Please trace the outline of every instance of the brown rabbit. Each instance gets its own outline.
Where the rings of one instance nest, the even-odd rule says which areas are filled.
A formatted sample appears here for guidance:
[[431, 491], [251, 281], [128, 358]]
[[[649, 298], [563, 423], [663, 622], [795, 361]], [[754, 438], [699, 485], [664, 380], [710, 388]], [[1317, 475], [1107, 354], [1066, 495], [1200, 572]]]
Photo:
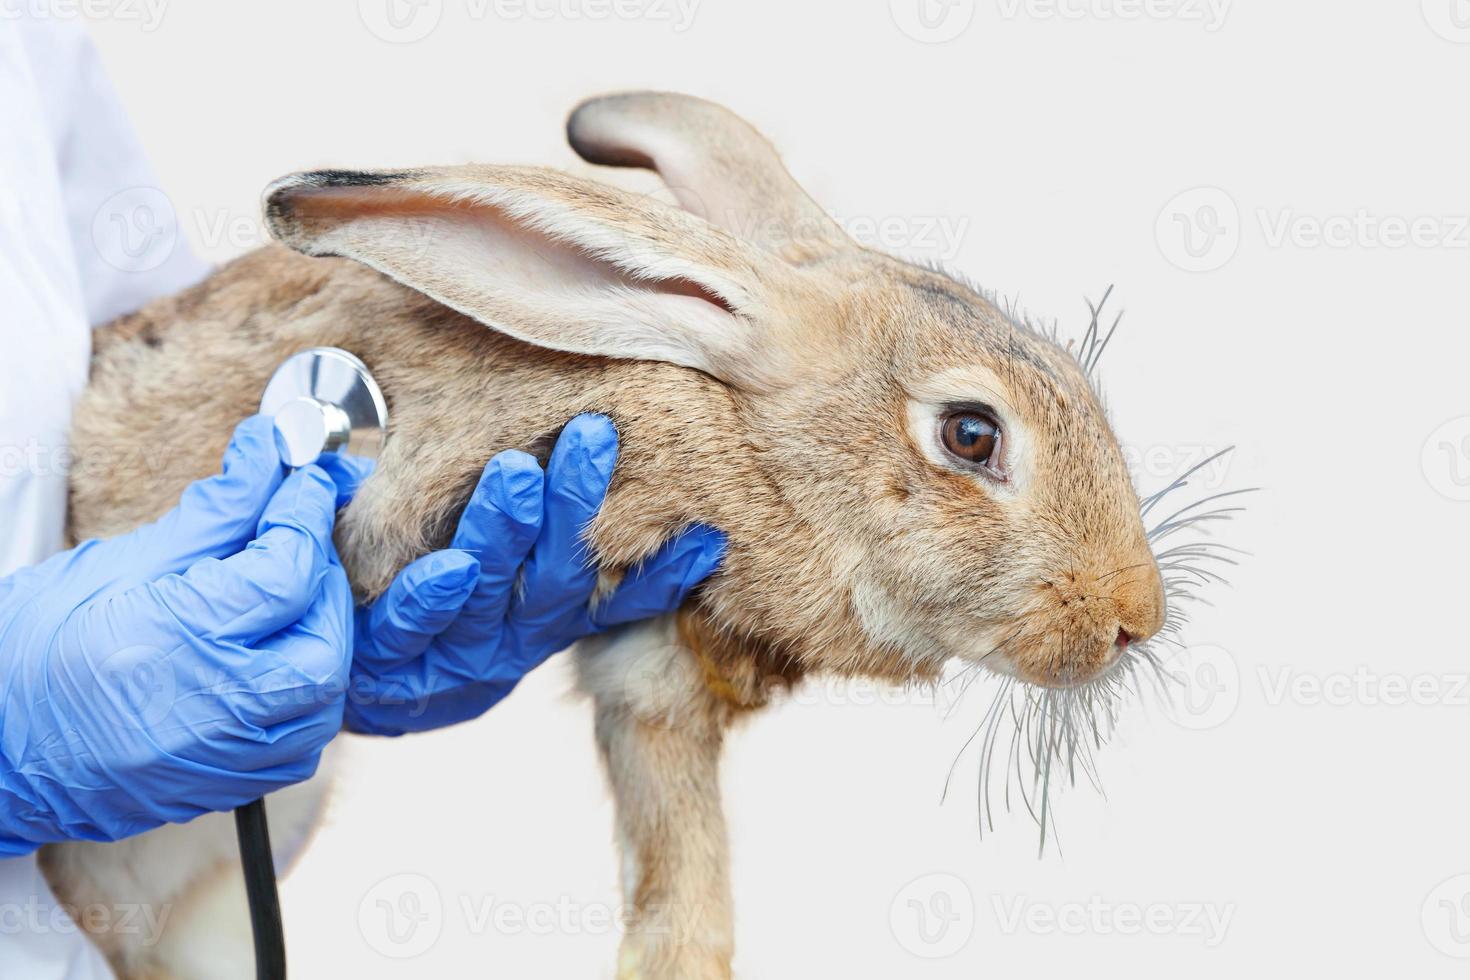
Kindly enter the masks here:
[[[586, 535], [608, 584], [691, 522], [715, 524], [730, 537], [724, 567], [678, 614], [584, 642], [577, 653], [582, 688], [595, 699], [596, 733], [616, 799], [630, 919], [618, 975], [676, 980], [729, 977], [733, 948], [727, 848], [717, 777], [723, 731], [779, 688], [812, 673], [930, 682], [950, 658], [994, 668], [1025, 684], [1085, 692], [1109, 681], [1165, 623], [1165, 591], [1123, 458], [1080, 359], [948, 276], [857, 246], [799, 189], [761, 136], [723, 108], [688, 96], [638, 93], [589, 100], [569, 120], [571, 146], [592, 163], [656, 168], [683, 208], [547, 169], [488, 166], [294, 174], [267, 189], [266, 216], [279, 244], [243, 256], [200, 285], [98, 331], [91, 384], [76, 412], [70, 527], [76, 539], [124, 531], [165, 511], [188, 482], [213, 471], [233, 424], [254, 410], [264, 383], [281, 359], [311, 345], [343, 346], [366, 361], [386, 392], [394, 424], [377, 469], [339, 520], [338, 545], [358, 594], [375, 597], [410, 559], [444, 545], [488, 455], [513, 446], [542, 455], [569, 416], [602, 411], [617, 423], [623, 448], [605, 505]], [[54, 846], [45, 861], [57, 890], [72, 901], [178, 903], [161, 943], [147, 948], [113, 932], [96, 936], [124, 977], [248, 977], [249, 937], [228, 818], [215, 816], [118, 843]], [[322, 793], [321, 779], [272, 798], [273, 830], [286, 858], [310, 827]], [[216, 435], [214, 442], [176, 439], [183, 428]], [[131, 450], [170, 444], [166, 458]]]

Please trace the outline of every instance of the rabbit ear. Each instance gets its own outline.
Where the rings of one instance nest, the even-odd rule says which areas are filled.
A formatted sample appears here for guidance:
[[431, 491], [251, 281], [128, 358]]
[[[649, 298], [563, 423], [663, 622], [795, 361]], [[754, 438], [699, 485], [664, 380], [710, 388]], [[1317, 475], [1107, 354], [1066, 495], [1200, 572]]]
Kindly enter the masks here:
[[776, 325], [795, 320], [777, 315], [809, 288], [801, 272], [754, 247], [721, 232], [691, 214], [616, 189], [549, 170], [483, 166], [468, 166], [406, 172], [321, 171], [283, 177], [266, 189], [266, 221], [275, 238], [310, 255], [337, 255], [358, 260], [414, 289], [497, 330], [539, 346], [581, 354], [668, 362], [701, 370], [733, 385], [756, 390], [780, 386], [788, 372], [795, 347]]
[[669, 93], [639, 92], [604, 96], [588, 100], [574, 110], [567, 123], [568, 141], [584, 160], [597, 164], [651, 168], [659, 173], [683, 207], [730, 232], [800, 262], [854, 247], [850, 238], [795, 182], [768, 141], [746, 122], [722, 106], [694, 97]]

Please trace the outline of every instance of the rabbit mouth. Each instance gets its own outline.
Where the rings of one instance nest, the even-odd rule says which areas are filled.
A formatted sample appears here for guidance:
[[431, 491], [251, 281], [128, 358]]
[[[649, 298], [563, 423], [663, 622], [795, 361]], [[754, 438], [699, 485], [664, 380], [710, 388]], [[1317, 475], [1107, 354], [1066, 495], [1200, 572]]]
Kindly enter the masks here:
[[1069, 662], [1054, 666], [1041, 666], [1051, 658], [1039, 654], [1031, 655], [1018, 651], [1005, 656], [1000, 650], [972, 662], [982, 662], [992, 673], [1042, 690], [1074, 690], [1098, 683], [1109, 673], [1118, 670], [1132, 649], [1146, 649], [1146, 645], [1133, 643], [1131, 639], [1128, 643], [1114, 642], [1111, 648], [1096, 656], [1066, 658]]
[[1147, 650], [1148, 635], [1138, 641], [1124, 626], [1118, 626], [1111, 644], [1107, 642], [1106, 635], [1097, 639], [1090, 654], [1066, 656], [1061, 666], [1048, 669], [1020, 667], [1018, 672], [1022, 679], [1040, 687], [1062, 690], [1073, 689], [1097, 682], [1099, 678], [1118, 667], [1128, 656], [1131, 648]]
[[1148, 571], [1114, 591], [1104, 589], [1101, 577], [1072, 572], [1037, 584], [1026, 607], [1009, 622], [990, 629], [980, 653], [961, 657], [1001, 675], [1041, 689], [1068, 690], [1092, 685], [1132, 657], [1148, 657], [1149, 641], [1160, 631], [1168, 616], [1163, 586], [1150, 561]]

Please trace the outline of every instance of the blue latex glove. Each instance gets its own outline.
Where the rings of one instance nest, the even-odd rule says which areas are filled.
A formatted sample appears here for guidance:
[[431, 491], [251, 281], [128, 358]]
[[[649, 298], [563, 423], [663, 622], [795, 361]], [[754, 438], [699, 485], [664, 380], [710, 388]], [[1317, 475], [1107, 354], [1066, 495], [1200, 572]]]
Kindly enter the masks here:
[[478, 716], [507, 695], [522, 677], [552, 654], [601, 629], [673, 610], [719, 563], [726, 541], [718, 531], [699, 526], [670, 541], [633, 572], [606, 602], [588, 607], [597, 579], [579, 535], [603, 502], [617, 455], [617, 433], [606, 417], [587, 415], [572, 419], [559, 438], [544, 474], [533, 456], [517, 451], [503, 452], [489, 461], [448, 549], [427, 555], [407, 567], [378, 601], [358, 611], [353, 668], [345, 722], [351, 731], [376, 734], [398, 734], [436, 728]]
[[323, 747], [340, 729], [349, 661], [353, 598], [330, 542], [338, 488], [323, 470], [312, 466], [287, 476], [276, 449], [271, 421], [258, 416], [241, 423], [226, 454], [222, 474], [191, 485], [175, 509], [159, 521], [117, 538], [90, 541], [0, 581], [0, 856], [25, 853], [46, 842], [67, 839], [115, 839], [214, 810], [226, 810], [312, 775]]

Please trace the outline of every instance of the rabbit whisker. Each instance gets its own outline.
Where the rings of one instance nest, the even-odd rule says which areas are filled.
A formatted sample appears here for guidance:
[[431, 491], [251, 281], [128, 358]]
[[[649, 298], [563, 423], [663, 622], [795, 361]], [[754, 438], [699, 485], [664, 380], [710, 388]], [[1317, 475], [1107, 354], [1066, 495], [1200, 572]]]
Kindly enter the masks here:
[[[994, 804], [998, 780], [1002, 806], [1009, 812], [1016, 798], [1039, 829], [1038, 855], [1044, 854], [1049, 840], [1061, 848], [1055, 820], [1055, 778], [1075, 787], [1079, 773], [1101, 794], [1103, 790], [1095, 757], [1115, 731], [1123, 704], [1148, 692], [1168, 707], [1186, 679], [1169, 669], [1159, 651], [1182, 648], [1181, 631], [1189, 622], [1188, 603], [1209, 604], [1197, 590], [1227, 580], [1216, 568], [1237, 565], [1246, 551], [1200, 537], [1160, 548], [1161, 541], [1191, 528], [1204, 535], [1213, 524], [1230, 520], [1244, 507], [1209, 505], [1257, 490], [1248, 488], [1210, 493], [1173, 511], [1146, 531], [1164, 581], [1167, 604], [1164, 622], [1155, 637], [1126, 645], [1116, 660], [1096, 676], [1073, 685], [1074, 677], [1063, 676], [1064, 686], [1039, 688], [1009, 675], [1001, 677], [989, 706], [950, 764], [942, 799], [946, 799], [960, 760], [973, 746], [978, 746], [979, 768], [977, 792], [978, 828], [981, 836], [995, 831]], [[1232, 450], [1233, 446], [1199, 461], [1162, 489], [1140, 500], [1140, 513], [1145, 516], [1162, 501], [1189, 484], [1192, 475]], [[1077, 353], [1085, 368], [1097, 360], [1116, 326], [1101, 335], [1099, 320], [1100, 302]], [[954, 710], [982, 672], [978, 660], [960, 675], [963, 682]], [[1004, 651], [1022, 633], [1020, 626], [979, 660]], [[1061, 663], [1081, 660], [1063, 636]], [[1099, 578], [1101, 583], [1145, 563], [1115, 568]], [[1004, 773], [997, 774], [999, 759], [1005, 759]]]

